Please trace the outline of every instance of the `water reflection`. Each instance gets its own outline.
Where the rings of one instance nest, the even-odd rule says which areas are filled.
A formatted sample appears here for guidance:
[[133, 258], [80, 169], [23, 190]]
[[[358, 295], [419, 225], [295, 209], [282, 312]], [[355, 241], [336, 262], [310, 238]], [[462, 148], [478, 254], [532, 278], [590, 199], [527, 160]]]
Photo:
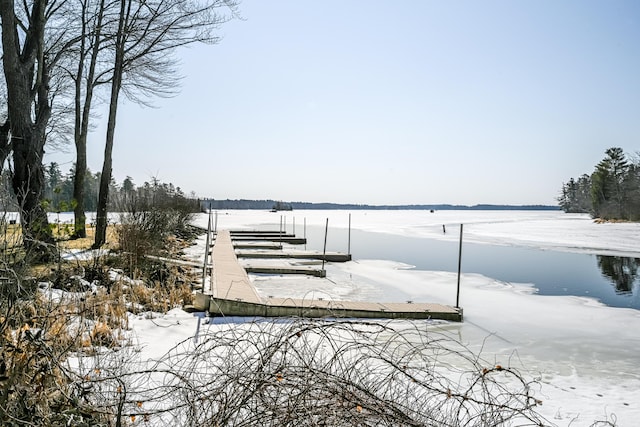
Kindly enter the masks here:
[[610, 279], [615, 287], [616, 293], [621, 294], [632, 294], [634, 284], [638, 276], [638, 270], [640, 266], [640, 259], [627, 257], [613, 256], [597, 255], [597, 261], [598, 265], [604, 277]]

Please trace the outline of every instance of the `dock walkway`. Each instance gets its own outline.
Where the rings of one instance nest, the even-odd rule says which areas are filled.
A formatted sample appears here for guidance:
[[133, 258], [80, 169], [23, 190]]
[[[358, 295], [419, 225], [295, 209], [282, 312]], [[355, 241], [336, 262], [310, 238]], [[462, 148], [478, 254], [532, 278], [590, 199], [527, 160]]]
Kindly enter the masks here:
[[196, 294], [194, 306], [198, 310], [208, 310], [211, 314], [227, 316], [302, 317], [334, 317], [390, 319], [441, 319], [455, 321], [462, 321], [462, 309], [440, 304], [422, 303], [384, 303], [341, 301], [319, 299], [261, 298], [252, 284], [246, 270], [238, 261], [230, 231], [218, 230], [212, 255], [213, 265], [210, 291]]
[[248, 302], [253, 303], [261, 303], [262, 301], [250, 280], [245, 269], [240, 265], [236, 256], [229, 231], [228, 230], [218, 231], [212, 253], [213, 269], [211, 280], [211, 296], [217, 298]]

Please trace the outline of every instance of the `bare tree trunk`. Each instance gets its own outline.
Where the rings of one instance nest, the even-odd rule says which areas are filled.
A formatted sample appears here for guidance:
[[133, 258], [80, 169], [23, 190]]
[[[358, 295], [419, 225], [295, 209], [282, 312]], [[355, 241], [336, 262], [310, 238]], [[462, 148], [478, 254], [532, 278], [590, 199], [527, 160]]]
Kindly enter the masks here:
[[86, 215], [84, 206], [85, 190], [85, 182], [87, 165], [86, 142], [83, 144], [76, 141], [76, 165], [74, 175], [74, 187], [73, 191], [74, 209], [74, 238], [82, 238], [86, 237]]
[[103, 166], [100, 181], [96, 220], [96, 232], [93, 248], [100, 248], [106, 241], [106, 232], [108, 223], [107, 218], [107, 210], [109, 194], [109, 186], [112, 176], [112, 155], [116, 122], [117, 111], [119, 95], [123, 71], [124, 57], [124, 43], [125, 39], [124, 30], [126, 7], [129, 0], [119, 0], [121, 4], [115, 48], [116, 48], [111, 90], [111, 94], [104, 155]]
[[73, 199], [74, 203], [73, 207], [74, 211], [74, 230], [73, 237], [78, 238], [82, 238], [86, 237], [86, 217], [84, 207], [84, 183], [85, 179], [87, 158], [86, 153], [86, 135], [84, 135], [82, 127], [84, 110], [81, 99], [83, 75], [85, 60], [87, 28], [86, 15], [87, 4], [82, 2], [82, 35], [79, 53], [77, 73], [75, 77], [75, 94], [74, 105], [75, 109], [74, 140], [76, 148], [76, 161], [74, 175]]
[[85, 80], [86, 88], [83, 106], [81, 100], [83, 76], [86, 56], [85, 51], [85, 42], [87, 35], [87, 4], [83, 3], [82, 24], [82, 40], [76, 78], [75, 111], [76, 115], [75, 126], [76, 163], [74, 178], [74, 190], [73, 195], [75, 203], [74, 208], [74, 237], [81, 238], [86, 237], [86, 218], [84, 201], [85, 197], [85, 182], [87, 167], [87, 139], [92, 101], [95, 84], [94, 80], [97, 61], [100, 48], [102, 24], [104, 13], [104, 0], [101, 0], [99, 7], [93, 36], [89, 61], [89, 69]]
[[[217, 8], [226, 7], [234, 11], [236, 4], [234, 0], [187, 1], [181, 0], [147, 0], [143, 2], [128, 0], [119, 0], [120, 8], [118, 26], [114, 48], [115, 55], [105, 149], [105, 154], [100, 183], [97, 214], [96, 234], [94, 248], [101, 247], [106, 241], [108, 193], [112, 174], [112, 155], [118, 98], [125, 68], [133, 89], [126, 92], [135, 102], [141, 99], [139, 95], [155, 94], [165, 96], [172, 94], [175, 89], [174, 59], [171, 54], [176, 48], [199, 42], [215, 43], [219, 39], [211, 33], [226, 19], [215, 12]], [[131, 41], [127, 47], [127, 40]]]
[[[93, 248], [99, 248], [106, 243], [106, 232], [108, 223], [107, 219], [108, 211], [107, 209], [109, 193], [109, 185], [112, 174], [112, 162], [113, 136], [115, 128], [115, 117], [117, 110], [117, 104], [110, 107], [104, 158], [102, 171], [100, 180], [96, 220], [96, 233]], [[111, 118], [113, 114], [113, 119]]]
[[13, 188], [16, 195], [20, 209], [24, 246], [28, 253], [32, 253], [38, 258], [47, 258], [52, 249], [49, 245], [53, 245], [54, 241], [48, 221], [47, 214], [42, 204], [44, 184], [44, 173], [42, 163], [42, 157], [44, 153], [44, 132], [40, 134], [27, 131], [22, 133], [22, 142], [19, 137], [11, 137], [16, 139], [13, 144], [13, 160], [14, 164], [13, 183]]
[[2, 22], [3, 65], [7, 85], [8, 109], [14, 165], [13, 185], [21, 211], [21, 221], [25, 248], [40, 258], [48, 257], [52, 249], [46, 245], [55, 242], [49, 227], [46, 212], [41, 204], [44, 186], [43, 156], [46, 137], [46, 128], [51, 112], [48, 96], [49, 92], [48, 70], [44, 60], [44, 36], [46, 0], [34, 0], [31, 12], [30, 26], [21, 48], [17, 30], [18, 23], [16, 18], [13, 0], [2, 0], [0, 4], [0, 15]]

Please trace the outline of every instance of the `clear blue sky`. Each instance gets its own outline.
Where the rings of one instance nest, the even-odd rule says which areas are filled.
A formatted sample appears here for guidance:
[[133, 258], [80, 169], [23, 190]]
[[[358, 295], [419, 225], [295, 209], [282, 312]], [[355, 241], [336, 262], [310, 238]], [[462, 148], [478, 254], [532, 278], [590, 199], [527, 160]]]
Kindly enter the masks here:
[[[285, 201], [346, 202], [377, 204], [445, 203], [553, 204], [563, 181], [591, 172], [608, 147], [619, 146], [631, 155], [640, 149], [640, 1], [506, 1], [370, 1], [243, 0], [239, 10], [244, 19], [231, 21], [219, 30], [224, 39], [215, 46], [197, 46], [181, 52], [183, 81], [178, 97], [156, 100], [154, 110], [124, 103], [119, 113], [114, 152], [114, 177], [119, 181], [129, 174], [139, 186], [153, 176], [204, 197], [225, 198], [281, 199]], [[91, 137], [89, 168], [100, 171], [105, 131], [99, 126]], [[72, 162], [71, 147], [65, 161]]]

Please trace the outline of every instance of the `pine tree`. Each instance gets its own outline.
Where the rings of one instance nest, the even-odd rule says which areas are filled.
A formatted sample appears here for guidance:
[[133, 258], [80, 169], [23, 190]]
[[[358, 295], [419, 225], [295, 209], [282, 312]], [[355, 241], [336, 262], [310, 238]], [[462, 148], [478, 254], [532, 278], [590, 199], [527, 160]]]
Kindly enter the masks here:
[[613, 147], [605, 151], [607, 157], [600, 161], [591, 177], [592, 184], [591, 189], [591, 194], [594, 216], [605, 219], [624, 218], [625, 190], [624, 182], [629, 170], [629, 164], [622, 149], [617, 147]]

